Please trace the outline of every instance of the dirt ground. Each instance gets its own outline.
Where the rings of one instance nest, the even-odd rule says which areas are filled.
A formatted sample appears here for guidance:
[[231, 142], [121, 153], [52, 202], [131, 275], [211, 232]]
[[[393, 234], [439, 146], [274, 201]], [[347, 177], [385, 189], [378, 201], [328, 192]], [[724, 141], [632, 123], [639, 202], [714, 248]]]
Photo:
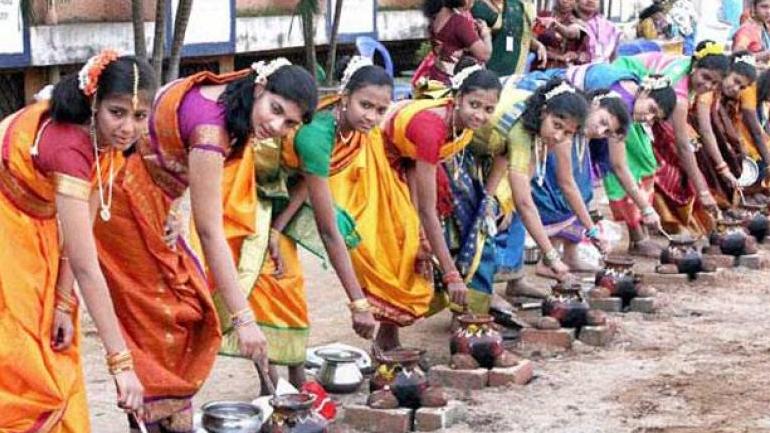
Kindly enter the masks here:
[[[560, 353], [526, 352], [536, 363], [536, 377], [528, 386], [468, 393], [453, 390], [452, 396], [467, 402], [469, 409], [469, 420], [446, 431], [453, 433], [519, 432], [578, 433], [697, 433], [770, 432], [770, 377], [767, 373], [770, 354], [770, 321], [766, 318], [770, 303], [770, 271], [757, 271], [738, 268], [720, 273], [717, 284], [710, 286], [700, 283], [657, 287], [662, 308], [655, 314], [627, 313], [612, 315], [620, 330], [610, 347], [594, 348], [577, 343], [573, 351]], [[312, 324], [311, 345], [340, 341], [366, 348], [368, 344], [355, 336], [349, 326], [349, 315], [342, 300], [343, 291], [330, 270], [324, 270], [316, 260], [303, 256], [308, 279], [314, 282], [308, 286]], [[87, 382], [94, 433], [121, 433], [127, 431], [125, 417], [114, 406], [114, 389], [102, 361], [102, 353], [95, 336], [86, 326], [85, 350]], [[253, 367], [244, 360], [219, 357], [210, 378], [195, 400], [196, 407], [209, 400], [220, 399], [250, 400], [256, 396], [258, 383]], [[429, 348], [432, 363], [448, 360], [448, 313], [444, 313], [416, 325], [404, 331], [403, 344]], [[636, 266], [644, 269], [653, 266], [649, 260]]]

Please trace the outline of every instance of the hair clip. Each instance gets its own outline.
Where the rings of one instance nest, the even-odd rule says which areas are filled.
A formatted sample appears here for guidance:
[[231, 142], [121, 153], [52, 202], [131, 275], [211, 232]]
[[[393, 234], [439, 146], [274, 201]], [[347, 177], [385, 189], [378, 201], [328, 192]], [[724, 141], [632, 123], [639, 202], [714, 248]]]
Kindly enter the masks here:
[[645, 90], [653, 91], [657, 90], [661, 90], [667, 88], [671, 86], [671, 82], [669, 78], [664, 76], [647, 76], [642, 80], [641, 87]]
[[117, 51], [111, 49], [107, 49], [89, 59], [86, 63], [80, 70], [78, 74], [79, 88], [86, 96], [91, 97], [97, 92], [99, 79], [104, 70], [108, 65], [119, 57]]
[[355, 56], [351, 58], [344, 71], [340, 86], [340, 92], [343, 92], [349, 83], [354, 74], [359, 70], [365, 67], [370, 66], [374, 66], [371, 58], [360, 56]]
[[562, 81], [559, 85], [545, 93], [544, 98], [545, 96], [545, 101], [548, 101], [555, 97], [565, 93], [574, 93], [575, 89], [565, 81]]
[[265, 85], [271, 75], [281, 68], [292, 64], [290, 61], [283, 57], [279, 57], [269, 62], [262, 61], [256, 62], [251, 65], [251, 69], [256, 72], [255, 83]]
[[744, 63], [755, 68], [756, 68], [757, 64], [757, 62], [755, 56], [751, 54], [747, 53], [735, 58], [734, 63]]
[[483, 70], [483, 66], [479, 64], [476, 64], [463, 69], [454, 75], [451, 79], [451, 86], [452, 90], [456, 91], [460, 89], [465, 81], [475, 72]]
[[609, 92], [599, 95], [595, 96], [592, 100], [592, 102], [597, 102], [597, 103], [607, 99], [614, 98], [622, 99], [621, 95], [614, 91], [609, 91]]
[[694, 56], [697, 60], [701, 60], [706, 57], [710, 55], [724, 55], [724, 50], [723, 46], [715, 42], [707, 42], [704, 47], [697, 51], [696, 51]]

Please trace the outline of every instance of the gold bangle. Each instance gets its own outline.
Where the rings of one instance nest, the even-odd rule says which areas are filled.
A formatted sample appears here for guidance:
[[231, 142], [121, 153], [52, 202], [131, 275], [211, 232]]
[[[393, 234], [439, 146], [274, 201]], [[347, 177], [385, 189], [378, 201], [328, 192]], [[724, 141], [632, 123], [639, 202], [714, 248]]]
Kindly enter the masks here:
[[362, 313], [371, 311], [371, 305], [367, 298], [363, 297], [352, 301], [347, 304], [352, 313]]
[[72, 314], [74, 310], [70, 305], [66, 304], [58, 303], [58, 301], [55, 305], [55, 309], [60, 311], [66, 314]]
[[283, 233], [281, 231], [273, 227], [270, 228], [270, 234], [272, 235], [279, 236]]
[[133, 359], [130, 350], [125, 350], [120, 352], [106, 356], [106, 360], [108, 369], [111, 375], [115, 375], [121, 372], [133, 370]]
[[60, 261], [64, 261], [68, 262], [69, 260], [69, 258], [68, 257], [64, 255], [60, 255], [59, 261], [60, 259]]

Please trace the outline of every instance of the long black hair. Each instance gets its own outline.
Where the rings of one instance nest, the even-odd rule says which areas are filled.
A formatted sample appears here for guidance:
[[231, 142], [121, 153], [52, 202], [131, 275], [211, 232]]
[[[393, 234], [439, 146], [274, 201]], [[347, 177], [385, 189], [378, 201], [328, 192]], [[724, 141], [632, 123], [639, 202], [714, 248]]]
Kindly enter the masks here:
[[[225, 106], [226, 118], [226, 126], [231, 139], [235, 141], [233, 145], [233, 149], [239, 149], [247, 143], [252, 132], [251, 113], [255, 101], [254, 95], [256, 72], [252, 72], [247, 76], [229, 84], [219, 98], [219, 102]], [[309, 123], [312, 119], [318, 100], [317, 86], [314, 79], [304, 68], [294, 65], [286, 65], [273, 72], [268, 79], [264, 90], [280, 96], [299, 105], [303, 113], [302, 117], [303, 123]]]
[[[138, 90], [146, 92], [153, 96], [158, 84], [154, 70], [148, 63], [133, 56], [122, 56], [111, 62], [104, 69], [99, 77], [97, 90], [94, 96], [96, 105], [104, 99], [117, 95], [132, 95], [134, 91], [135, 73], [135, 65], [139, 73]], [[92, 102], [79, 87], [78, 73], [74, 73], [67, 76], [54, 86], [50, 103], [50, 114], [52, 119], [58, 122], [78, 124], [84, 124], [90, 120], [92, 115]]]
[[[393, 80], [382, 67], [375, 65], [367, 65], [356, 70], [345, 85], [344, 89], [349, 95], [364, 87], [369, 86], [386, 86], [392, 88], [394, 85]], [[342, 80], [346, 69], [353, 57], [345, 57], [338, 64], [335, 76], [338, 80]]]
[[626, 133], [630, 122], [630, 116], [626, 105], [622, 99], [618, 95], [613, 95], [609, 89], [597, 89], [587, 94], [586, 99], [591, 102], [598, 101], [599, 107], [603, 108], [611, 115], [617, 119], [619, 126], [619, 131], [612, 131], [615, 132]]
[[[671, 85], [660, 88], [646, 88], [643, 84], [640, 86], [640, 90], [648, 92], [649, 97], [654, 100], [663, 113], [664, 119], [668, 119], [675, 109], [677, 101], [677, 96], [675, 91]], [[662, 79], [665, 77], [660, 74], [652, 74], [648, 77], [656, 79]]]
[[754, 57], [751, 53], [747, 51], [739, 51], [732, 54], [730, 58], [730, 62], [731, 62], [729, 70], [730, 72], [734, 72], [743, 76], [747, 78], [753, 83], [757, 78], [757, 70], [756, 66], [745, 61], [740, 61], [738, 60], [745, 56]]
[[692, 64], [694, 68], [699, 68], [706, 69], [718, 72], [724, 75], [729, 71], [731, 61], [728, 56], [724, 54], [705, 54], [703, 51], [719, 44], [711, 40], [702, 40], [696, 47]]
[[424, 16], [430, 19], [433, 19], [443, 7], [452, 8], [460, 8], [465, 6], [467, 0], [424, 0], [423, 6], [422, 8]]
[[583, 125], [588, 111], [588, 104], [584, 96], [576, 90], [559, 94], [552, 97], [546, 101], [546, 94], [567, 81], [560, 78], [553, 78], [544, 85], [535, 90], [526, 101], [526, 107], [521, 117], [524, 129], [531, 134], [539, 134], [542, 121], [542, 113], [548, 113], [566, 119], [574, 119], [579, 125]]

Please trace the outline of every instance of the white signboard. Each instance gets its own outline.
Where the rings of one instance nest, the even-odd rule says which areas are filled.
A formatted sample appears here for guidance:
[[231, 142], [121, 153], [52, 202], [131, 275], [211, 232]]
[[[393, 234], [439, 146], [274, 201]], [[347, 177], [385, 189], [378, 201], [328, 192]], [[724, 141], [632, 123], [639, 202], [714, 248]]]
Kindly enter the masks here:
[[[190, 16], [190, 19], [186, 29], [184, 45], [207, 43], [217, 43], [230, 42], [231, 38], [232, 15], [231, 4], [230, 0], [194, 0]], [[179, 0], [172, 0], [172, 17], [176, 17]]]
[[0, 0], [0, 54], [24, 54], [24, 28], [21, 5], [21, 0]]
[[[376, 0], [343, 0], [343, 3], [338, 34], [349, 34], [374, 33], [376, 29], [375, 24], [375, 16]], [[328, 13], [331, 18], [329, 22], [333, 19], [336, 4], [336, 0], [330, 0]]]

